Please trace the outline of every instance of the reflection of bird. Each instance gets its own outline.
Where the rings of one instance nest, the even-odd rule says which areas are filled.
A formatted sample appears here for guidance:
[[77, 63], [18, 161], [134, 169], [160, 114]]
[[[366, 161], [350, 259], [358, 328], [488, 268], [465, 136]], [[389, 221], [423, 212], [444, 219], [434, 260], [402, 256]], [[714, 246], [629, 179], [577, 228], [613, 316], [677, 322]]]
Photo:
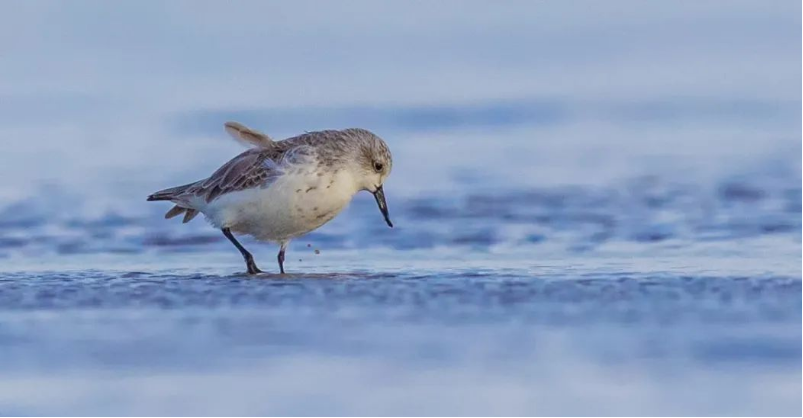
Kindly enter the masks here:
[[281, 141], [273, 141], [266, 135], [235, 122], [227, 122], [225, 128], [238, 141], [255, 146], [232, 159], [206, 179], [153, 193], [147, 201], [170, 201], [176, 204], [164, 217], [169, 218], [184, 213], [184, 222], [189, 222], [200, 212], [234, 244], [244, 257], [249, 274], [261, 273], [251, 255], [235, 238], [233, 233], [253, 235], [256, 239], [277, 242], [280, 246], [278, 262], [282, 274], [285, 250], [290, 240], [316, 229], [332, 219], [347, 206], [354, 194], [362, 190], [367, 190], [373, 193], [387, 224], [392, 227], [382, 187], [392, 168], [392, 158], [386, 143], [379, 137], [364, 129], [328, 130], [307, 133]]

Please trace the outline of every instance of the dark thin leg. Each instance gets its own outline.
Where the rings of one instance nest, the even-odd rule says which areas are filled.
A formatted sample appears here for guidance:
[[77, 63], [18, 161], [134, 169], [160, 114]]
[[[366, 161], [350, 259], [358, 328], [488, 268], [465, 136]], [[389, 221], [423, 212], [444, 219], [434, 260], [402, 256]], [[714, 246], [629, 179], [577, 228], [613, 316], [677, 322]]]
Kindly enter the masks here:
[[281, 245], [281, 247], [277, 257], [280, 269], [280, 274], [285, 274], [284, 267], [283, 269], [283, 265], [285, 258], [285, 251], [286, 247], [285, 245]]
[[222, 231], [223, 233], [241, 253], [245, 261], [248, 270], [248, 274], [256, 274], [262, 272], [256, 265], [250, 252], [247, 251], [235, 238], [232, 234], [229, 228], [223, 228]]
[[280, 246], [280, 250], [277, 257], [280, 269], [280, 274], [285, 274], [285, 270], [284, 269], [283, 264], [285, 260], [285, 251], [289, 243], [289, 239], [288, 241], [285, 241], [279, 242]]

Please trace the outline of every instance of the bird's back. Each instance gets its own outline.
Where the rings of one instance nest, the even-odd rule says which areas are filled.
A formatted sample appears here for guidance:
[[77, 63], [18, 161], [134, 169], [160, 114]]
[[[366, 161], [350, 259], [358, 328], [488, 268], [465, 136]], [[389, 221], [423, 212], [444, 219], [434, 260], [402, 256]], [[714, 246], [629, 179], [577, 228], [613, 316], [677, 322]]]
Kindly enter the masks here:
[[159, 191], [149, 195], [147, 201], [171, 201], [177, 204], [167, 212], [165, 217], [170, 218], [185, 213], [184, 222], [188, 222], [196, 216], [199, 209], [195, 203], [199, 198], [208, 203], [224, 194], [254, 187], [269, 181], [280, 173], [279, 165], [286, 157], [302, 149], [307, 152], [321, 151], [322, 147], [329, 150], [328, 154], [337, 154], [347, 147], [349, 140], [370, 132], [359, 129], [348, 129], [344, 130], [329, 130], [309, 132], [279, 141], [267, 143], [263, 147], [249, 149], [236, 156], [223, 165], [207, 178], [191, 183]]

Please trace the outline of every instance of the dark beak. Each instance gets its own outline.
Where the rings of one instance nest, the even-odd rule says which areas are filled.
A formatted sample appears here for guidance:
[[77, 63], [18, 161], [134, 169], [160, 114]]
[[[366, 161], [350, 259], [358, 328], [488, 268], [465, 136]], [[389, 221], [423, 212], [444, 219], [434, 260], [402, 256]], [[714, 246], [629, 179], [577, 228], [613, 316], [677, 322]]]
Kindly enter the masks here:
[[389, 227], [394, 227], [389, 217], [389, 214], [383, 188], [382, 186], [379, 186], [373, 194], [375, 198], [379, 208], [385, 220]]

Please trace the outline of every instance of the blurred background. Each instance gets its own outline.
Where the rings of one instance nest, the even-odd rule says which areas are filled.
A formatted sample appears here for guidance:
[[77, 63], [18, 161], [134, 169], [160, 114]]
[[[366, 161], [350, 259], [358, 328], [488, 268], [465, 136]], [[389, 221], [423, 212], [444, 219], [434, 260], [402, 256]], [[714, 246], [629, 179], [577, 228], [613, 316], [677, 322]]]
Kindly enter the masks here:
[[[801, 413], [801, 4], [797, 1], [404, 1], [119, 1], [34, 1], [2, 1], [0, 16], [0, 410], [14, 414], [797, 414]], [[394, 155], [394, 170], [385, 187], [396, 229], [386, 229], [369, 194], [361, 195], [336, 220], [291, 245], [287, 268], [301, 277], [256, 282], [240, 276], [241, 258], [219, 233], [199, 219], [187, 225], [161, 219], [169, 205], [144, 202], [152, 191], [201, 179], [242, 150], [221, 128], [226, 120], [236, 120], [279, 139], [314, 130], [365, 127], [386, 139]], [[244, 240], [264, 269], [274, 268], [275, 247]]]

